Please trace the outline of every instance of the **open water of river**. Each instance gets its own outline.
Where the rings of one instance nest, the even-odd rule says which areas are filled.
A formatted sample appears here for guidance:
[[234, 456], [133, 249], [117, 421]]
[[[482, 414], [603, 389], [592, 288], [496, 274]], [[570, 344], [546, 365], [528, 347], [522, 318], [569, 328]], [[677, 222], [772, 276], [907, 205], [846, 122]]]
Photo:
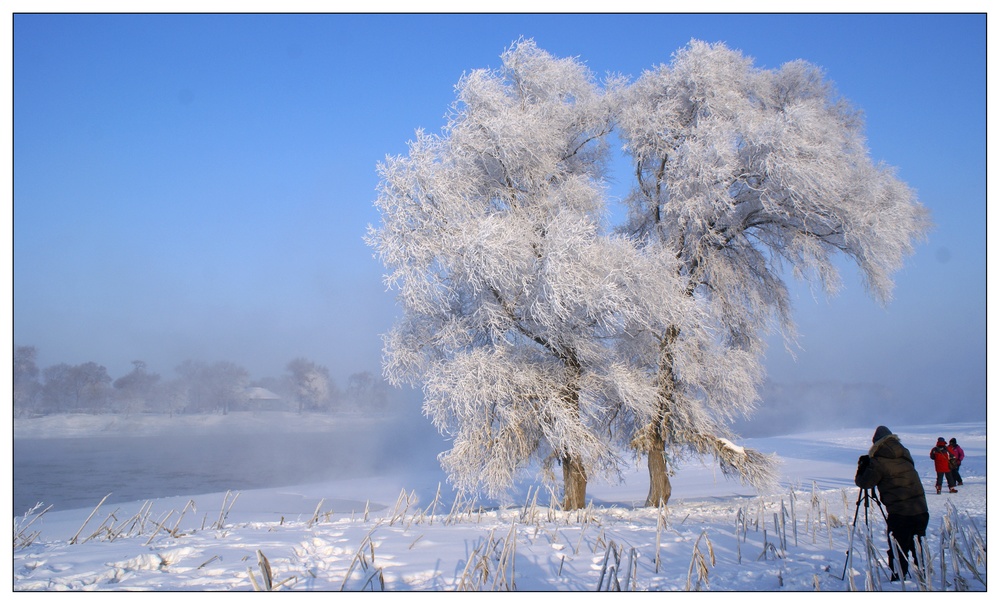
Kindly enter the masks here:
[[15, 439], [13, 443], [13, 514], [21, 516], [38, 502], [57, 510], [93, 507], [110, 493], [106, 504], [167, 497], [296, 485], [338, 479], [352, 478], [437, 464], [435, 457], [437, 450], [431, 444], [411, 443], [403, 435], [389, 448], [386, 437], [359, 439], [357, 433], [346, 428], [332, 432], [142, 436], [112, 436], [96, 438], [73, 438]]

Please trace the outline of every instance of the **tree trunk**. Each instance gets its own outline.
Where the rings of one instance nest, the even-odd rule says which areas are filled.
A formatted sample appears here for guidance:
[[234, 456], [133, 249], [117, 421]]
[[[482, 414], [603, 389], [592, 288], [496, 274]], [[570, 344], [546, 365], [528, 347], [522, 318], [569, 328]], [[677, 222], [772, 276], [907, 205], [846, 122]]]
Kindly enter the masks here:
[[[562, 457], [561, 462], [563, 470], [564, 488], [564, 499], [563, 506], [564, 510], [575, 510], [584, 508], [586, 504], [587, 473], [579, 455], [566, 452]], [[580, 411], [580, 377], [582, 372], [581, 365], [574, 350], [569, 349], [559, 354], [569, 371], [570, 379], [566, 385], [565, 398], [569, 409], [579, 417]]]
[[667, 504], [672, 493], [672, 489], [666, 465], [665, 454], [665, 444], [658, 431], [653, 431], [647, 455], [650, 487], [645, 505], [649, 507], [656, 507]]
[[587, 479], [586, 471], [580, 463], [578, 458], [568, 454], [561, 459], [562, 464], [564, 483], [564, 497], [563, 506], [564, 510], [577, 510], [585, 507]]
[[672, 489], [666, 464], [664, 433], [669, 431], [668, 422], [673, 406], [676, 383], [674, 372], [673, 348], [681, 331], [675, 326], [669, 326], [661, 343], [658, 374], [659, 402], [659, 416], [654, 424], [649, 427], [647, 458], [649, 477], [649, 490], [645, 506], [656, 507], [666, 504], [671, 496]]

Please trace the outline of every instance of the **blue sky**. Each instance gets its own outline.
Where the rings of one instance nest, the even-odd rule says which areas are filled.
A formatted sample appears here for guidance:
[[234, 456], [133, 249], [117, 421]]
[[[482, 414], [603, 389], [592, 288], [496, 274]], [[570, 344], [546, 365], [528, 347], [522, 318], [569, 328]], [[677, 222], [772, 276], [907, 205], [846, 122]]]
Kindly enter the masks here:
[[13, 16], [13, 342], [38, 347], [40, 366], [97, 361], [117, 378], [138, 358], [165, 377], [184, 359], [239, 362], [256, 378], [281, 375], [288, 361], [301, 355], [328, 366], [341, 385], [353, 371], [379, 371], [381, 340], [397, 312], [381, 282], [382, 268], [362, 241], [367, 224], [380, 220], [373, 206], [379, 160], [403, 152], [415, 129], [440, 130], [460, 76], [471, 69], [498, 66], [501, 51], [523, 36], [556, 56], [578, 56], [599, 76], [611, 70], [637, 77], [695, 38], [739, 48], [763, 68], [802, 58], [823, 67], [841, 94], [865, 112], [872, 157], [895, 166], [931, 212], [936, 228], [898, 275], [894, 301], [884, 309], [865, 296], [853, 266], [844, 262], [844, 290], [835, 300], [814, 299], [806, 287], [794, 287], [801, 348], [794, 361], [776, 340], [768, 355], [769, 379], [779, 383], [880, 384], [896, 401], [934, 421], [986, 417], [986, 15], [565, 15], [18, 15]]

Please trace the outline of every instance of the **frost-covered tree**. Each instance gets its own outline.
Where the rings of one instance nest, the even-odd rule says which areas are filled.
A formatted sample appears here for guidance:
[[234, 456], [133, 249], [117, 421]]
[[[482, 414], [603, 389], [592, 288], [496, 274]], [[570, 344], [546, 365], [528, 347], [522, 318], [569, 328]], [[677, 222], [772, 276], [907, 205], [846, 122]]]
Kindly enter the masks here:
[[326, 408], [330, 405], [336, 387], [331, 378], [327, 368], [304, 358], [297, 358], [288, 363], [286, 368], [290, 376], [289, 380], [294, 390], [300, 413], [307, 410], [314, 411]]
[[[390, 383], [422, 386], [425, 414], [452, 439], [452, 448], [440, 456], [452, 482], [462, 491], [484, 487], [492, 496], [501, 493], [536, 462], [550, 479], [557, 464], [562, 468], [565, 508], [585, 507], [587, 479], [595, 474], [615, 474], [619, 467], [616, 429], [628, 417], [650, 418], [655, 409], [644, 371], [616, 354], [615, 338], [670, 319], [679, 325], [687, 321], [686, 302], [661, 294], [678, 289], [643, 281], [653, 268], [658, 279], [673, 280], [676, 272], [659, 270], [628, 238], [601, 236], [606, 197], [602, 182], [613, 109], [587, 69], [575, 59], [556, 59], [526, 40], [504, 52], [499, 70], [475, 70], [461, 79], [447, 127], [439, 137], [418, 132], [405, 157], [390, 157], [378, 167], [381, 179], [376, 203], [383, 220], [379, 229], [370, 228], [367, 240], [387, 268], [387, 285], [398, 290], [403, 316], [386, 337], [384, 372]], [[635, 296], [643, 286], [656, 296]]]
[[88, 362], [74, 366], [63, 363], [48, 367], [43, 371], [44, 384], [41, 391], [42, 404], [47, 410], [56, 412], [77, 411], [99, 412], [105, 410], [112, 380], [105, 367], [94, 362]]
[[388, 404], [388, 398], [387, 385], [382, 379], [367, 371], [352, 373], [348, 378], [345, 398], [355, 409], [369, 413], [375, 413], [384, 412]]
[[139, 360], [133, 360], [133, 370], [127, 374], [115, 380], [112, 384], [115, 390], [116, 397], [122, 410], [128, 412], [145, 410], [151, 402], [154, 396], [156, 386], [160, 378], [158, 374], [148, 372], [146, 362]]
[[726, 363], [718, 367], [736, 373], [736, 379], [710, 371], [686, 375], [676, 362], [678, 353], [694, 335], [677, 326], [667, 326], [659, 337], [659, 412], [656, 419], [637, 434], [637, 442], [648, 450], [651, 478], [649, 505], [669, 499], [668, 459], [684, 448], [716, 453], [725, 466], [733, 449], [720, 435], [731, 412], [749, 412], [755, 405], [760, 378], [759, 364], [765, 332], [778, 327], [793, 345], [795, 333], [785, 275], [812, 281], [833, 296], [841, 285], [835, 259], [842, 254], [856, 262], [869, 294], [882, 305], [891, 300], [893, 274], [929, 229], [929, 217], [910, 188], [896, 177], [893, 169], [870, 159], [860, 114], [837, 95], [819, 68], [799, 60], [773, 70], [755, 69], [751, 59], [724, 46], [694, 41], [667, 64], [646, 72], [623, 95], [618, 116], [622, 137], [636, 167], [636, 186], [628, 200], [630, 214], [626, 232], [647, 246], [680, 261], [663, 270], [677, 270], [687, 295], [704, 304], [718, 335]]
[[12, 380], [13, 392], [13, 410], [15, 415], [20, 415], [33, 408], [42, 386], [37, 380], [40, 373], [37, 363], [37, 349], [33, 346], [15, 346], [13, 356]]
[[244, 403], [244, 395], [249, 382], [249, 374], [245, 368], [231, 362], [220, 361], [209, 364], [200, 361], [186, 360], [175, 369], [178, 375], [180, 389], [188, 410], [197, 412], [219, 410], [224, 416], [235, 406]]

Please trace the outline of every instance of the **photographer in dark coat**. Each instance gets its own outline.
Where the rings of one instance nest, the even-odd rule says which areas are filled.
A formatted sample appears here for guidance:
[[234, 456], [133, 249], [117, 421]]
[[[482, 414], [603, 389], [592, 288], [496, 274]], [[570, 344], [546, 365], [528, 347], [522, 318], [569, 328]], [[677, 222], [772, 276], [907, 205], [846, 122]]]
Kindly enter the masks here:
[[[907, 555], [912, 555], [915, 562], [919, 563], [915, 542], [924, 536], [929, 520], [929, 515], [924, 489], [910, 453], [886, 426], [878, 426], [874, 434], [872, 445], [867, 456], [860, 456], [855, 481], [856, 485], [864, 489], [877, 488], [880, 499], [887, 511], [887, 530], [889, 541], [888, 559], [893, 581], [908, 573]], [[898, 573], [893, 564], [894, 558], [893, 538], [897, 542], [901, 554]]]

